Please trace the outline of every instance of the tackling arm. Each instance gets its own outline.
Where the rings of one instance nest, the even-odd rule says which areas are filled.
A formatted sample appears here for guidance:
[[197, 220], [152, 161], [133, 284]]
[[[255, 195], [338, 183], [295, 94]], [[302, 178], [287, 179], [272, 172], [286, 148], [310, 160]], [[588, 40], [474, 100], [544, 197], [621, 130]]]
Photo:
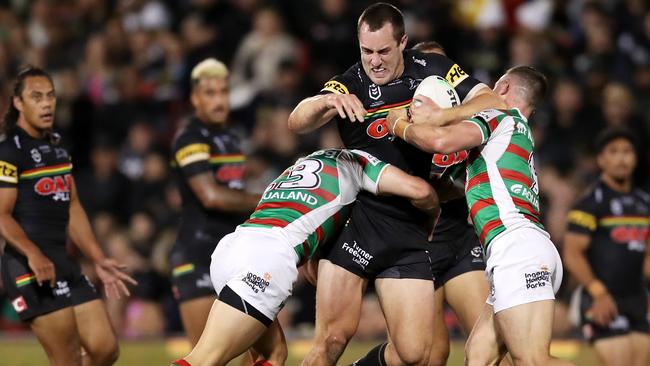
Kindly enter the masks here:
[[193, 192], [199, 200], [204, 208], [209, 209], [215, 209], [225, 211], [247, 213], [253, 211], [259, 202], [260, 196], [246, 193], [241, 191], [223, 187], [217, 184], [210, 172], [203, 172], [195, 175], [189, 178], [188, 182]]
[[481, 131], [476, 126], [471, 123], [463, 122], [448, 126], [438, 127], [428, 124], [413, 124], [406, 126], [401, 137], [407, 142], [426, 152], [447, 154], [472, 148], [481, 145], [482, 139]]

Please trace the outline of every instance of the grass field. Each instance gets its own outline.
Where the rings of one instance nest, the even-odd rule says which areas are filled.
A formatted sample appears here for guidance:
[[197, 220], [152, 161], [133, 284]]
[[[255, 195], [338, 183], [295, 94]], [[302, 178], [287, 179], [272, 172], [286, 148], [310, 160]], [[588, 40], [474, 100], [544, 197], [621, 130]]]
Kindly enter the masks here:
[[[182, 339], [173, 338], [165, 340], [139, 341], [121, 342], [121, 356], [117, 364], [123, 366], [141, 366], [158, 365], [163, 366], [168, 365], [174, 358], [184, 355], [189, 349], [189, 345]], [[38, 366], [47, 365], [47, 358], [34, 338], [0, 338], [0, 366]], [[555, 341], [552, 346], [552, 352], [556, 356], [572, 360], [581, 366], [596, 366], [598, 363], [591, 349], [583, 343], [572, 341]], [[340, 362], [341, 365], [348, 365], [370, 349], [375, 343], [352, 342]], [[298, 365], [310, 346], [309, 341], [295, 341], [290, 344], [290, 356], [286, 366]], [[463, 342], [453, 342], [448, 366], [463, 365]]]

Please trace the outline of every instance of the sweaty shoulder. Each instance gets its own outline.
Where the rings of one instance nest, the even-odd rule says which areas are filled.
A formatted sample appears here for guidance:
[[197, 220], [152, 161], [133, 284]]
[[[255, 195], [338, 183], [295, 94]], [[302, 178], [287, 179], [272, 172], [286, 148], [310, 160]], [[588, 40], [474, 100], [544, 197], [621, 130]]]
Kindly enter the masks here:
[[360, 90], [360, 86], [362, 82], [362, 76], [363, 71], [360, 63], [357, 63], [348, 69], [345, 73], [335, 76], [325, 83], [319, 94], [331, 93], [344, 94], [355, 94]]

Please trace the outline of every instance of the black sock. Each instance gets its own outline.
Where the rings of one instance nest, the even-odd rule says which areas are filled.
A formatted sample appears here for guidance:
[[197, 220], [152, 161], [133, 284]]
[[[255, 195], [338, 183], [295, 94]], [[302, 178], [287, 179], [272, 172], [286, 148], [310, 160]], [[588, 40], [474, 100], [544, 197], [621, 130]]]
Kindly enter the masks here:
[[388, 343], [383, 343], [370, 350], [367, 355], [351, 364], [350, 366], [387, 366], [384, 355], [384, 352]]

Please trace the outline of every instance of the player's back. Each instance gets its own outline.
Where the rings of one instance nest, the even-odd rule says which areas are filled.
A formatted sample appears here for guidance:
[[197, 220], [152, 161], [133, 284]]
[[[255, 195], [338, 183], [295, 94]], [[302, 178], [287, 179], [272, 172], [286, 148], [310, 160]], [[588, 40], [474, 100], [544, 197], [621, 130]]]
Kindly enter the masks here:
[[469, 120], [480, 128], [483, 136], [482, 146], [472, 150], [468, 159], [466, 190], [466, 199], [475, 228], [482, 244], [486, 247], [493, 238], [504, 231], [526, 226], [544, 229], [540, 219], [538, 188], [533, 155], [534, 140], [526, 119], [517, 108], [508, 110], [488, 110], [478, 113]]
[[288, 168], [267, 187], [254, 213], [241, 227], [262, 227], [281, 228], [286, 234], [291, 245], [295, 246], [300, 255], [311, 256], [320, 244], [332, 237], [346, 220], [345, 207], [354, 202], [359, 191], [363, 189], [376, 194], [379, 177], [387, 164], [362, 151], [339, 149], [329, 149], [315, 152], [298, 160], [295, 164]]

